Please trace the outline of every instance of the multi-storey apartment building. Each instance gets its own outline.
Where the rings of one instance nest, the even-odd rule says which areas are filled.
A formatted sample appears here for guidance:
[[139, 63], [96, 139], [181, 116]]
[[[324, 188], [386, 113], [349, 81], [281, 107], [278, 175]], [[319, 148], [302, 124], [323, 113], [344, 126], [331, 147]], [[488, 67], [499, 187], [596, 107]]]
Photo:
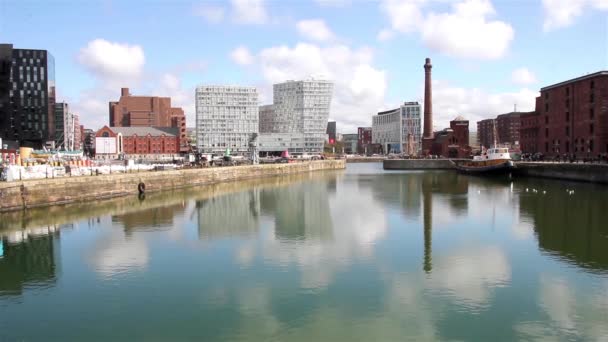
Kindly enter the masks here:
[[251, 142], [255, 139], [259, 129], [258, 106], [258, 94], [255, 87], [211, 85], [202, 85], [196, 88], [196, 124], [197, 148], [200, 152], [209, 153], [223, 153], [229, 148], [232, 152], [245, 153], [249, 151]]
[[421, 148], [421, 105], [417, 102], [406, 102], [396, 109], [380, 112], [376, 115], [372, 117], [372, 144], [381, 144], [385, 153], [406, 153], [411, 155], [418, 154]]
[[333, 89], [333, 82], [325, 80], [310, 79], [298, 81], [289, 81], [273, 85], [273, 105], [264, 106], [260, 107], [260, 123], [259, 150], [263, 152], [272, 152], [288, 150], [291, 154], [312, 153], [321, 153], [327, 136], [327, 126]]
[[55, 101], [55, 89], [54, 58], [47, 50], [20, 49], [13, 49], [13, 44], [0, 44], [0, 137], [6, 142], [12, 142], [19, 145], [38, 148], [55, 139], [54, 109]]

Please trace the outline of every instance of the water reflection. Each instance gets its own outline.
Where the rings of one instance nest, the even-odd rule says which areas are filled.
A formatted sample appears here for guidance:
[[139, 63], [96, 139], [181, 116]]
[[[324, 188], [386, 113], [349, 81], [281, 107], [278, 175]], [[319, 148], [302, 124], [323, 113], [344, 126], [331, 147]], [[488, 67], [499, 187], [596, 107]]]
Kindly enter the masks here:
[[[606, 203], [608, 203], [608, 191], [604, 189], [594, 189], [592, 185], [584, 184], [561, 183], [541, 181], [536, 183], [525, 182], [522, 186], [528, 188], [529, 192], [522, 196], [519, 204], [522, 216], [531, 219], [541, 249], [565, 261], [589, 270], [604, 272], [608, 271], [608, 250], [607, 246], [608, 234], [608, 224], [606, 224]], [[538, 195], [530, 192], [533, 187], [547, 192], [548, 195]], [[578, 188], [573, 195], [566, 195], [566, 188], [574, 188]]]
[[49, 227], [42, 227], [4, 234], [0, 238], [3, 245], [3, 254], [0, 258], [0, 296], [13, 295], [21, 295], [26, 287], [40, 287], [45, 288], [53, 285], [56, 281], [60, 247], [60, 232], [58, 227], [51, 226]]
[[[598, 340], [607, 334], [608, 282], [604, 275], [608, 267], [608, 232], [604, 226], [606, 193], [581, 184], [576, 185], [576, 196], [567, 196], [562, 182], [472, 178], [449, 172], [404, 173], [352, 172], [341, 173], [303, 175], [226, 184], [146, 196], [142, 202], [135, 197], [100, 203], [97, 207], [65, 207], [65, 214], [49, 216], [46, 221], [74, 223], [68, 234], [49, 233], [46, 242], [22, 237], [27, 243], [42, 243], [42, 247], [17, 249], [18, 241], [9, 242], [9, 236], [45, 219], [37, 212], [0, 216], [3, 228], [4, 258], [0, 260], [0, 291], [18, 293], [30, 291], [32, 283], [56, 284], [47, 301], [29, 301], [33, 313], [40, 305], [63, 305], [66, 319], [77, 317], [83, 305], [71, 300], [75, 286], [96, 309], [91, 320], [108, 322], [121, 331], [145, 331], [141, 339], [196, 336], [203, 340], [479, 340], [498, 335], [507, 340], [549, 338]], [[8, 339], [40, 339], [48, 329], [27, 333], [16, 327]], [[5, 324], [18, 327], [19, 316], [0, 312], [0, 339]], [[55, 270], [60, 247], [64, 258], [62, 276]], [[97, 328], [86, 323], [74, 329], [90, 335]], [[13, 311], [26, 308], [0, 299], [0, 303]], [[67, 321], [56, 322], [57, 331], [70, 331]], [[525, 191], [533, 185], [547, 193]], [[4, 279], [5, 272], [19, 275]], [[171, 312], [171, 320], [161, 313]]]
[[112, 216], [112, 222], [123, 226], [126, 235], [130, 235], [134, 231], [144, 231], [167, 230], [172, 229], [174, 225], [174, 217], [184, 212], [185, 207], [185, 203], [181, 201], [181, 203], [136, 211]]

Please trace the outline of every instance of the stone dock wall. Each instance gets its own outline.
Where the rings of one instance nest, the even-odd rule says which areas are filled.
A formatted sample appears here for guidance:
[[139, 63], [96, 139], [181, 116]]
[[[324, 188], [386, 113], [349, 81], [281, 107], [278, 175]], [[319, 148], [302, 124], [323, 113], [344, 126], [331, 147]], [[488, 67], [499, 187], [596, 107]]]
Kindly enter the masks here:
[[597, 183], [608, 184], [608, 165], [604, 164], [562, 163], [532, 162], [516, 162], [517, 167], [514, 171], [514, 175], [528, 177], [536, 177], [558, 179], [576, 181], [592, 182]]
[[386, 170], [434, 170], [451, 169], [455, 169], [453, 163], [448, 159], [387, 159], [383, 161], [383, 168]]
[[138, 184], [145, 183], [145, 193], [158, 191], [242, 180], [324, 170], [345, 169], [345, 160], [325, 160], [318, 161], [283, 164], [273, 164], [227, 167], [132, 173], [33, 180], [0, 183], [0, 212], [71, 203], [93, 201], [110, 198], [138, 194]]

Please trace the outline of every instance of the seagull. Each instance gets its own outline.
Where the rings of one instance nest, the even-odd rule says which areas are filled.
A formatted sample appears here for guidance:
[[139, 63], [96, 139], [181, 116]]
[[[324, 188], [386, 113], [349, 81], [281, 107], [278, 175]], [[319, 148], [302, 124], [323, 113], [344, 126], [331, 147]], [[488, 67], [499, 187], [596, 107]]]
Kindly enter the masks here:
[[546, 194], [546, 191], [543, 191], [543, 194]]
[[529, 189], [527, 188], [525, 190], [527, 193]]

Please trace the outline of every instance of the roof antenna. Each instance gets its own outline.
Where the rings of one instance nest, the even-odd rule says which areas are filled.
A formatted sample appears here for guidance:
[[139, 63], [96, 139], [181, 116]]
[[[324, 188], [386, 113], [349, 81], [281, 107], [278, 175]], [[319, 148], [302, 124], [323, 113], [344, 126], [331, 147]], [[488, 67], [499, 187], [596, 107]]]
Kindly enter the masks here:
[[517, 105], [515, 102], [514, 107], [514, 112], [517, 112]]

